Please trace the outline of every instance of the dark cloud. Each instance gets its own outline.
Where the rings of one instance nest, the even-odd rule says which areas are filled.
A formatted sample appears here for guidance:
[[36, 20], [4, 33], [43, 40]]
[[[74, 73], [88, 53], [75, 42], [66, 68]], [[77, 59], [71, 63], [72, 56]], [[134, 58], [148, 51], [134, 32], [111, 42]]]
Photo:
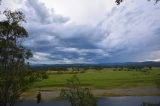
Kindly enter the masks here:
[[[151, 4], [137, 0], [132, 0], [132, 2], [125, 2], [119, 6], [115, 6], [110, 13], [106, 15], [106, 18], [94, 27], [85, 25], [77, 25], [68, 23], [69, 19], [60, 15], [56, 15], [52, 9], [48, 9], [45, 5], [37, 0], [27, 0], [25, 6], [26, 6], [23, 10], [26, 15], [27, 21], [24, 25], [29, 32], [30, 37], [24, 44], [33, 50], [34, 56], [29, 62], [36, 63], [43, 63], [47, 64], [62, 63], [96, 63], [117, 62], [136, 61], [140, 61], [148, 59], [153, 59], [160, 58], [160, 55], [158, 55], [160, 48], [160, 14], [160, 7], [156, 5]], [[151, 54], [153, 56], [147, 56]]]
[[109, 62], [110, 61], [116, 62], [117, 61], [121, 62], [122, 61], [142, 61], [148, 58], [149, 58], [148, 53], [152, 51], [156, 51], [160, 49], [160, 42], [158, 41], [160, 38], [160, 33], [157, 33], [157, 31], [160, 27], [160, 16], [159, 14], [160, 10], [159, 6], [156, 6], [142, 1], [140, 2], [135, 0], [135, 1], [131, 3], [129, 2], [124, 3], [123, 5], [117, 8], [114, 8], [113, 10], [106, 18], [99, 27], [103, 30], [107, 30], [111, 33], [108, 35], [107, 33], [106, 36], [100, 41], [102, 42], [98, 42], [99, 47], [108, 51], [109, 51], [112, 56], [107, 58]]
[[[40, 19], [38, 20], [43, 24], [58, 23], [64, 23], [68, 21], [68, 18], [64, 17], [63, 16], [54, 14], [54, 10], [53, 9], [49, 9], [44, 5], [46, 4], [42, 3], [37, 0], [27, 0], [26, 5], [27, 6], [29, 7], [27, 9], [31, 10], [29, 11], [31, 12], [35, 15], [37, 16], [36, 19], [36, 20]], [[32, 15], [31, 17], [33, 17]]]

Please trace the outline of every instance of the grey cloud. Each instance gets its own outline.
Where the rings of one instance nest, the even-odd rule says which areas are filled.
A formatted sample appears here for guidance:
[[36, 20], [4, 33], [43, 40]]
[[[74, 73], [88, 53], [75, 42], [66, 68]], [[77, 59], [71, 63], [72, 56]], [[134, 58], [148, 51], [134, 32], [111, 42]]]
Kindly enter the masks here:
[[[26, 2], [27, 10], [25, 11], [28, 11], [30, 15], [26, 15], [29, 16], [34, 20], [38, 20], [39, 18], [39, 20], [42, 24], [46, 24], [59, 23], [64, 23], [68, 21], [70, 19], [66, 17], [64, 17], [60, 15], [55, 14], [53, 9], [48, 9], [45, 5], [44, 3], [39, 2], [39, 0], [27, 0]], [[32, 12], [32, 16], [31, 14]]]
[[[68, 18], [58, 15], [54, 14], [54, 12], [45, 7], [45, 5], [37, 0], [29, 0], [26, 4], [28, 10], [24, 10], [27, 17], [27, 21], [28, 23], [24, 25], [28, 30], [30, 35], [29, 39], [25, 43], [25, 45], [33, 50], [34, 54], [34, 58], [30, 60], [33, 63], [42, 63], [42, 62], [51, 64], [56, 63], [91, 63], [119, 62], [134, 61], [138, 61], [142, 60], [147, 59], [150, 52], [160, 50], [160, 31], [159, 33], [160, 25], [160, 15], [157, 13], [160, 13], [160, 8], [152, 4], [147, 4], [149, 3], [140, 1], [140, 4], [138, 0], [131, 0], [134, 2], [126, 2], [119, 6], [115, 6], [112, 11], [108, 14], [104, 20], [100, 22], [97, 26], [93, 27], [84, 25], [67, 24]], [[151, 56], [152, 58], [156, 58], [155, 56]]]
[[141, 58], [139, 58], [140, 56], [143, 58], [148, 56], [144, 55], [140, 55], [154, 50], [160, 49], [159, 44], [160, 46], [160, 42], [156, 39], [160, 39], [160, 35], [159, 33], [155, 33], [160, 27], [160, 20], [160, 16], [158, 13], [160, 12], [160, 8], [156, 6], [142, 2], [141, 1], [139, 5], [138, 2], [140, 1], [135, 1], [132, 3], [128, 2], [122, 6], [115, 8], [114, 9], [106, 18], [99, 27], [103, 30], [109, 30], [110, 34], [106, 34], [106, 36], [102, 38], [100, 42], [98, 42], [99, 47], [105, 49], [110, 52], [112, 52], [112, 56], [115, 58], [110, 58], [109, 61], [114, 60], [115, 62], [117, 57], [118, 61], [136, 61]]
[[[93, 44], [95, 43], [92, 43], [90, 38], [91, 38], [93, 33], [93, 29], [87, 26], [78, 26], [74, 25], [64, 26], [63, 25], [60, 27], [61, 29], [56, 28], [54, 29], [55, 26], [53, 25], [54, 26], [46, 25], [44, 26], [40, 24], [39, 25], [38, 29], [37, 27], [29, 28], [30, 35], [31, 35], [29, 40], [26, 42], [26, 46], [30, 47], [35, 52], [41, 52], [45, 53], [48, 52], [52, 54], [53, 55], [63, 55], [58, 57], [65, 58], [65, 57], [71, 59], [72, 59], [80, 57], [86, 53], [81, 53], [81, 55], [77, 52], [73, 53], [66, 53], [66, 51], [58, 50], [57, 47], [69, 48], [73, 47], [71, 48], [84, 49], [91, 48], [95, 49], [97, 47]], [[48, 59], [54, 59], [56, 58], [48, 57]], [[61, 60], [59, 59], [61, 58], [57, 59], [55, 60]], [[53, 30], [51, 31], [50, 31], [51, 29]], [[29, 24], [28, 26], [30, 26]], [[51, 28], [53, 27], [53, 29]], [[48, 38], [50, 39], [47, 39]]]

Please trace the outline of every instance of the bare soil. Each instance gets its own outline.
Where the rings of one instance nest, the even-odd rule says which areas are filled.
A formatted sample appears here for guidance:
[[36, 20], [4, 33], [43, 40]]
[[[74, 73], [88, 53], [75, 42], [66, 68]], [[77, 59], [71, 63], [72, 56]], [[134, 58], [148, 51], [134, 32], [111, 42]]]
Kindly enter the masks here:
[[[97, 96], [160, 96], [160, 88], [143, 88], [145, 89], [140, 88], [132, 89], [134, 88], [130, 89], [115, 89], [109, 90], [101, 89], [91, 90], [94, 95]], [[60, 94], [60, 91], [59, 90], [53, 91], [48, 91], [42, 90], [41, 93], [43, 99], [49, 99], [58, 98]], [[28, 97], [30, 98], [28, 99], [37, 99], [33, 97], [36, 97], [36, 94], [37, 93], [33, 93], [34, 96], [35, 94], [35, 96], [30, 97], [32, 98]]]

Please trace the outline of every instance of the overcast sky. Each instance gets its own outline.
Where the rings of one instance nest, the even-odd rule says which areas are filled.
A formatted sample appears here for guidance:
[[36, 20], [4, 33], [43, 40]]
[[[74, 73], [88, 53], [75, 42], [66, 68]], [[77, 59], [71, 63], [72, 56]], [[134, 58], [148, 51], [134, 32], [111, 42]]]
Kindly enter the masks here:
[[115, 0], [3, 0], [0, 9], [2, 11], [6, 9], [17, 10], [21, 10], [25, 14], [27, 22], [22, 24], [29, 32], [29, 36], [24, 43], [26, 47], [32, 49], [34, 56], [29, 61], [34, 64], [59, 64], [82, 63], [99, 63], [122, 62], [135, 62], [152, 60], [156, 61], [160, 61], [160, 3], [155, 5], [154, 2], [147, 2], [147, 0], [125, 0], [122, 4], [118, 6], [115, 4]]

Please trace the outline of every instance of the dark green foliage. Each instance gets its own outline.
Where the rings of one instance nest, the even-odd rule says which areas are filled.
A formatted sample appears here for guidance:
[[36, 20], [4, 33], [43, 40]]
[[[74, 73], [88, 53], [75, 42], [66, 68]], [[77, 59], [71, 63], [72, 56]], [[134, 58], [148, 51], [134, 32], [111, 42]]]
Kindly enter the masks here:
[[68, 68], [66, 67], [60, 67], [46, 66], [34, 66], [30, 68], [34, 71], [68, 71]]
[[75, 74], [71, 79], [67, 80], [67, 86], [69, 86], [65, 89], [62, 89], [61, 92], [60, 96], [69, 100], [71, 104], [71, 106], [96, 106], [96, 99], [92, 94], [89, 89], [90, 88], [85, 88], [81, 87], [80, 81], [79, 80], [77, 76]]
[[115, 2], [116, 2], [118, 6], [123, 0], [116, 0]]
[[31, 72], [33, 77], [31, 77], [35, 79], [33, 80], [37, 80], [48, 79], [48, 74], [44, 71], [33, 71]]
[[[117, 0], [115, 1], [117, 4], [118, 5], [122, 2], [124, 1], [122, 0]], [[158, 3], [160, 0], [152, 0], [153, 1], [155, 1], [155, 3]], [[150, 0], [147, 1], [152, 1]]]
[[13, 12], [7, 10], [3, 12], [4, 16], [6, 16], [6, 20], [0, 22], [0, 106], [6, 106], [7, 104], [11, 106], [13, 106], [21, 94], [22, 93], [28, 88], [33, 81], [35, 81], [36, 77], [28, 70], [29, 66], [28, 62], [26, 65], [26, 59], [28, 59], [33, 56], [32, 55], [31, 50], [25, 48], [22, 43], [24, 39], [28, 36], [28, 34], [24, 27], [21, 26], [20, 23], [21, 22], [25, 21], [23, 13], [19, 11], [17, 11]]
[[147, 67], [150, 69], [148, 70], [152, 70], [152, 66]]

